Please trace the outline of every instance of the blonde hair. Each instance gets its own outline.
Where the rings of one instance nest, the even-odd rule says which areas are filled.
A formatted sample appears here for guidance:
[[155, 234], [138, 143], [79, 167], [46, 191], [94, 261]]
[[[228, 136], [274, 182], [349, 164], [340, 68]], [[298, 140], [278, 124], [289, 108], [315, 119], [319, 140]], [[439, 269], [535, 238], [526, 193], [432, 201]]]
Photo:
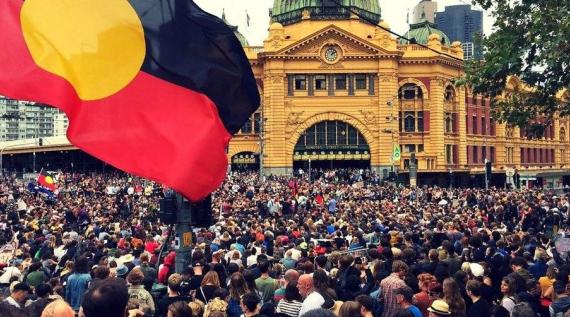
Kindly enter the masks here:
[[63, 300], [56, 300], [46, 306], [43, 311], [41, 315], [41, 317], [74, 317], [74, 312], [72, 308]]

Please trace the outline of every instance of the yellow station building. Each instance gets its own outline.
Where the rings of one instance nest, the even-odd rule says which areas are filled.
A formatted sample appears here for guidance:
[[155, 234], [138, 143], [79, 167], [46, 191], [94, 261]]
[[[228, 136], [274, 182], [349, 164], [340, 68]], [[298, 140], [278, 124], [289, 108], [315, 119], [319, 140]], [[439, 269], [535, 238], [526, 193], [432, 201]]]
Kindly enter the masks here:
[[[538, 140], [527, 140], [522, 130], [494, 122], [490, 112], [489, 100], [479, 96], [473, 97], [466, 88], [454, 87], [453, 80], [463, 75], [463, 52], [459, 42], [451, 43], [445, 34], [428, 21], [411, 25], [405, 36], [410, 42], [391, 34], [389, 24], [381, 20], [381, 10], [377, 0], [344, 1], [345, 7], [338, 6], [335, 1], [274, 0], [269, 33], [262, 47], [245, 46], [262, 96], [262, 106], [230, 144], [228, 155], [234, 168], [258, 166], [260, 152], [263, 173], [291, 175], [300, 168], [306, 171], [311, 160], [311, 168], [350, 167], [370, 167], [385, 177], [393, 171], [406, 177], [413, 152], [417, 161], [419, 183], [443, 184], [450, 179], [449, 172], [461, 183], [478, 183], [484, 170], [485, 158], [492, 161], [495, 183], [503, 183], [515, 170], [524, 185], [543, 184], [560, 188], [568, 171], [568, 120], [558, 120], [546, 129], [545, 138]], [[511, 89], [521, 89], [521, 84], [514, 78], [508, 82]], [[400, 159], [393, 160], [393, 150], [396, 145], [401, 151]], [[568, 100], [568, 92], [558, 97]]]
[[[495, 122], [491, 116], [489, 100], [469, 93], [467, 88], [454, 86], [453, 81], [464, 74], [462, 43], [452, 42], [433, 24], [426, 21], [411, 25], [405, 36], [409, 41], [391, 34], [389, 24], [382, 20], [380, 7], [377, 0], [340, 0], [344, 6], [328, 0], [274, 0], [268, 34], [262, 46], [249, 46], [245, 38], [235, 30], [251, 63], [263, 99], [260, 109], [232, 140], [227, 151], [232, 169], [260, 169], [265, 174], [292, 175], [300, 169], [352, 167], [373, 169], [383, 178], [396, 174], [402, 180], [407, 181], [411, 156], [415, 155], [419, 184], [435, 184], [447, 186], [453, 178], [455, 185], [483, 186], [485, 160], [491, 160], [493, 168], [492, 185], [502, 186], [507, 182], [513, 183], [512, 174], [524, 186], [562, 187], [570, 182], [568, 120], [563, 118], [546, 127], [543, 139], [527, 140], [524, 130]], [[72, 161], [79, 156], [69, 142], [46, 139], [41, 149], [34, 145], [1, 145], [5, 167], [22, 168], [23, 162], [42, 160], [46, 162]], [[513, 77], [509, 82], [509, 89], [526, 89]], [[557, 96], [561, 102], [568, 102], [570, 97], [567, 91]], [[400, 151], [399, 159], [394, 157], [394, 148]], [[28, 158], [18, 157], [19, 152]]]

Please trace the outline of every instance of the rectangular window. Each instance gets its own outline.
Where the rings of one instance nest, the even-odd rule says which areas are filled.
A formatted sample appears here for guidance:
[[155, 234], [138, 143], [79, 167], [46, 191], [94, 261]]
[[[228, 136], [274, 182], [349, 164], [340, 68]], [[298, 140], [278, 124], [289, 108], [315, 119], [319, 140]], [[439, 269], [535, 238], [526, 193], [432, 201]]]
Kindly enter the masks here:
[[404, 154], [405, 153], [412, 153], [416, 152], [416, 145], [414, 144], [407, 144], [403, 145]]
[[486, 161], [484, 160], [487, 159], [487, 148], [488, 147], [484, 146], [481, 148], [482, 152], [481, 158], [482, 162]]
[[493, 118], [491, 118], [490, 121], [490, 134], [491, 136], [495, 136], [496, 132], [496, 126], [495, 122]]
[[336, 145], [337, 143], [336, 137], [337, 135], [336, 126], [336, 122], [334, 121], [328, 121], [326, 122], [327, 134], [327, 145]]
[[335, 75], [335, 89], [338, 90], [346, 90], [347, 88], [347, 76], [345, 75]]
[[355, 77], [355, 89], [359, 90], [363, 90], [367, 88], [367, 79], [366, 75], [362, 74], [357, 74], [353, 77]]
[[418, 144], [417, 148], [417, 152], [423, 152], [424, 150], [424, 145], [422, 144]]
[[261, 129], [261, 114], [259, 113], [254, 113], [254, 133], [260, 133]]
[[446, 145], [445, 148], [446, 164], [453, 164], [453, 146], [451, 145]]
[[490, 147], [490, 158], [491, 162], [495, 162], [495, 147]]
[[307, 88], [307, 80], [305, 75], [296, 75], [295, 78], [295, 90], [306, 90]]
[[315, 83], [315, 90], [325, 90], [327, 89], [327, 85], [326, 76], [324, 75], [315, 75], [314, 79]]
[[317, 127], [310, 128], [312, 129], [307, 130], [306, 139], [306, 145], [309, 146], [314, 146], [316, 143], [315, 132], [315, 128]]
[[482, 135], [486, 135], [487, 134], [487, 130], [486, 119], [487, 118], [483, 117], [481, 119], [481, 133]]
[[472, 157], [473, 159], [473, 163], [477, 164], [478, 162], [479, 164], [478, 150], [478, 146], [473, 146], [472, 149], [473, 149], [473, 153]]
[[415, 112], [411, 111], [407, 111], [405, 112], [404, 113], [404, 131], [407, 132], [415, 132]]
[[419, 132], [423, 132], [424, 130], [424, 115], [423, 111], [418, 111], [417, 114], [417, 131]]
[[316, 132], [317, 140], [317, 145], [326, 145], [326, 125], [322, 124], [320, 124], [316, 126], [317, 130]]
[[476, 134], [478, 133], [477, 126], [478, 125], [477, 122], [478, 121], [476, 116], [473, 116], [472, 119], [472, 134]]

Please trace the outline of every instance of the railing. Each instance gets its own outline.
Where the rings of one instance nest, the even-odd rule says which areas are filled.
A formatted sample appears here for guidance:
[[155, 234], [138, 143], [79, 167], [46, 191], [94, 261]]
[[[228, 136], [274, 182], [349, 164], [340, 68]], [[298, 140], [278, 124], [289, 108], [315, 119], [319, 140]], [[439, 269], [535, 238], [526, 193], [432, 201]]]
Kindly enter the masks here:
[[292, 11], [281, 14], [275, 15], [272, 17], [274, 21], [281, 23], [282, 25], [286, 25], [298, 22], [302, 19], [303, 11], [308, 10], [312, 19], [319, 20], [346, 19], [350, 18], [351, 14], [351, 10], [357, 12], [359, 16], [365, 19], [375, 21], [376, 24], [380, 21], [381, 17], [380, 15], [355, 6], [345, 7], [341, 7], [335, 6], [331, 7], [321, 6], [315, 6], [311, 7], [305, 7]]

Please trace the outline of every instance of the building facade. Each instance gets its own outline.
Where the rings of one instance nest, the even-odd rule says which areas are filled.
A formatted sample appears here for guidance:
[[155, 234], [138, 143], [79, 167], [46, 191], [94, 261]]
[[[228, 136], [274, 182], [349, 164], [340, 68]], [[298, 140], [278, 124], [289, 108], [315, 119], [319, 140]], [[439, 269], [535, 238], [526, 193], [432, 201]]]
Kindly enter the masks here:
[[35, 103], [15, 100], [10, 99], [0, 96], [0, 141], [7, 141], [25, 139], [32, 139], [46, 137], [54, 135], [54, 128], [55, 118], [63, 114], [58, 109], [44, 105]]
[[[234, 169], [259, 168], [260, 161], [265, 174], [292, 174], [303, 168], [370, 167], [384, 177], [394, 171], [406, 179], [413, 152], [417, 163], [419, 184], [447, 184], [453, 179], [459, 184], [482, 185], [485, 158], [493, 163], [493, 184], [501, 185], [510, 180], [510, 170], [517, 170], [523, 185], [532, 186], [539, 182], [559, 188], [568, 171], [568, 120], [556, 120], [542, 140], [527, 140], [518, 128], [508, 127], [493, 120], [488, 99], [472, 95], [468, 89], [455, 87], [452, 80], [463, 75], [463, 52], [461, 44], [428, 22], [413, 24], [407, 36], [414, 39], [413, 44], [397, 39], [387, 32], [389, 26], [385, 21], [373, 25], [353, 14], [346, 14], [343, 8], [306, 6], [303, 1], [276, 1], [268, 36], [263, 47], [245, 47], [258, 82], [263, 104], [260, 109], [229, 144], [228, 157]], [[353, 5], [371, 17], [380, 17], [379, 7], [367, 12], [375, 1], [351, 1]], [[393, 160], [394, 144], [401, 148], [401, 160]], [[521, 85], [514, 78], [509, 81], [510, 89], [517, 89]]]
[[[370, 168], [385, 178], [393, 172], [406, 183], [414, 155], [420, 184], [483, 186], [485, 160], [492, 161], [493, 171], [491, 185], [503, 186], [517, 178], [522, 186], [537, 186], [559, 187], [569, 182], [569, 119], [557, 119], [545, 129], [544, 138], [528, 140], [524, 130], [493, 121], [489, 99], [473, 95], [467, 88], [453, 86], [454, 79], [462, 76], [464, 53], [460, 42], [454, 42], [428, 21], [411, 25], [406, 37], [414, 41], [400, 40], [388, 32], [389, 25], [382, 21], [378, 1], [346, 1], [346, 7], [338, 7], [335, 3], [326, 1], [275, 0], [268, 36], [261, 47], [248, 46], [246, 39], [241, 39], [255, 75], [263, 104], [231, 141], [227, 153], [232, 170], [247, 169], [260, 170], [265, 174], [293, 175], [301, 170], [347, 167]], [[81, 165], [74, 161], [74, 148], [62, 138], [48, 139], [41, 148], [14, 145], [5, 151], [5, 169], [24, 169], [32, 159], [31, 152], [37, 152], [37, 164], [79, 169]], [[515, 77], [508, 80], [508, 90], [528, 90]], [[566, 90], [557, 96], [561, 102], [569, 102], [570, 94]], [[399, 160], [394, 158], [394, 147], [401, 149]], [[99, 166], [85, 158], [86, 166]]]
[[437, 10], [437, 1], [425, 0], [421, 0], [413, 9], [412, 16], [413, 18], [412, 23], [416, 24], [425, 21], [427, 21], [431, 23], [435, 23], [435, 18]]
[[478, 10], [472, 10], [470, 5], [458, 5], [446, 6], [443, 12], [437, 12], [435, 21], [439, 29], [440, 29], [449, 37], [451, 41], [458, 41], [462, 43], [465, 59], [469, 59], [482, 56], [482, 47], [477, 45], [476, 36], [483, 33], [483, 12]]

